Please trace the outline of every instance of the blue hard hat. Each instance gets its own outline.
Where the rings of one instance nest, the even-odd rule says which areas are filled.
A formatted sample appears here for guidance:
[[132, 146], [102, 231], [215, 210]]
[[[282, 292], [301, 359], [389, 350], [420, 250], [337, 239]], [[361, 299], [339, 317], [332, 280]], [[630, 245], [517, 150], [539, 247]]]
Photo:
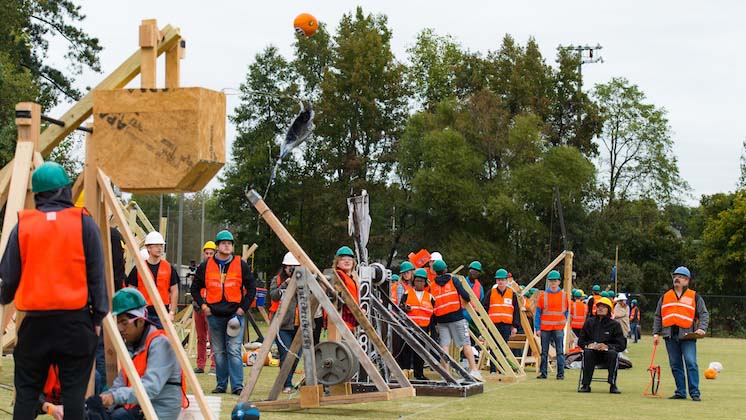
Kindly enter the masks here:
[[672, 275], [682, 275], [691, 278], [691, 274], [689, 269], [688, 268], [684, 266], [680, 266], [673, 271]]

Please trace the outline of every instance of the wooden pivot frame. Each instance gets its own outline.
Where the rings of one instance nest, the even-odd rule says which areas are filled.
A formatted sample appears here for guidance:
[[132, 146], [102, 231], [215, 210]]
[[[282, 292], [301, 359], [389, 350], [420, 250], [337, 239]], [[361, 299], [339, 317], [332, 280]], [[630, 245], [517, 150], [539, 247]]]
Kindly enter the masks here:
[[[269, 401], [259, 401], [254, 403], [262, 409], [306, 408], [337, 404], [347, 404], [415, 396], [415, 391], [387, 348], [348, 290], [338, 280], [332, 285], [269, 208], [256, 191], [251, 190], [247, 195], [252, 204], [285, 246], [312, 275], [306, 281], [312, 304], [311, 311], [315, 311], [316, 305], [320, 305], [328, 313], [328, 322], [337, 327], [342, 338], [357, 357], [362, 368], [367, 372], [378, 392], [360, 395], [321, 396], [320, 386], [306, 386], [301, 388], [301, 399], [276, 401], [276, 395], [271, 391]], [[327, 293], [341, 295], [342, 300], [352, 313], [398, 382], [400, 389], [391, 389], [381, 375], [377, 367], [369, 358], [352, 333], [346, 326]], [[283, 299], [277, 312], [273, 318], [259, 352], [257, 360], [264, 360], [267, 356], [280, 328], [282, 320], [289, 309], [291, 299]], [[256, 385], [263, 367], [263, 363], [256, 363], [252, 367], [243, 390], [239, 398], [239, 402], [248, 402]], [[281, 368], [275, 382], [275, 388], [288, 374], [293, 363], [285, 362]], [[301, 340], [299, 331], [290, 347], [289, 357], [299, 352]], [[294, 277], [289, 283], [285, 293], [291, 295], [296, 293], [297, 285]]]
[[491, 321], [487, 312], [479, 302], [479, 300], [463, 276], [455, 275], [453, 278], [460, 282], [462, 286], [467, 292], [474, 305], [462, 302], [462, 306], [466, 309], [485, 342], [481, 344], [477, 337], [474, 337], [477, 344], [482, 347], [483, 353], [483, 357], [488, 357], [495, 363], [499, 374], [506, 378], [505, 380], [516, 380], [525, 378], [525, 373], [507, 344], [499, 333], [497, 329]]
[[[571, 304], [572, 276], [572, 267], [574, 255], [573, 252], [565, 250], [561, 253], [530, 282], [529, 282], [519, 294], [523, 297], [529, 290], [546, 277], [549, 272], [562, 262], [564, 261], [564, 283], [563, 288], [567, 295], [567, 301], [566, 306], [569, 310]], [[563, 344], [565, 351], [567, 351], [571, 342], [568, 335], [571, 328], [571, 321], [568, 315], [564, 329], [564, 340]]]

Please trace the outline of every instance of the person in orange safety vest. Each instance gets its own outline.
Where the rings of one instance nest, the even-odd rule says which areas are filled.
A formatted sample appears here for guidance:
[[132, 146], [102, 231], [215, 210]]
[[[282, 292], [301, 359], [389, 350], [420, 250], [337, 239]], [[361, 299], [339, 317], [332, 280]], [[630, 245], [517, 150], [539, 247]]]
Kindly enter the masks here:
[[[520, 320], [518, 300], [520, 296], [515, 294], [512, 289], [508, 286], [508, 274], [507, 270], [501, 268], [496, 271], [495, 276], [495, 285], [486, 293], [482, 303], [488, 313], [490, 319], [497, 329], [504, 341], [507, 343], [511, 337], [516, 335]], [[496, 367], [492, 361], [490, 363], [490, 374], [496, 374]]]
[[709, 313], [701, 296], [690, 288], [691, 273], [688, 268], [681, 266], [672, 273], [673, 288], [664, 294], [658, 302], [653, 325], [654, 344], [658, 344], [659, 338], [663, 337], [665, 342], [670, 366], [675, 380], [676, 388], [674, 395], [669, 399], [686, 399], [687, 389], [693, 401], [700, 401], [699, 376], [696, 349], [697, 340], [687, 338], [687, 334], [705, 337], [709, 322]]
[[569, 298], [566, 292], [559, 288], [561, 277], [559, 271], [553, 270], [548, 273], [547, 280], [548, 288], [540, 293], [536, 303], [534, 318], [534, 326], [536, 334], [541, 337], [541, 358], [539, 379], [547, 379], [548, 356], [550, 344], [555, 345], [557, 365], [557, 380], [564, 380], [564, 328], [566, 324], [568, 315]]
[[[427, 282], [427, 271], [421, 268], [414, 271], [414, 287], [407, 290], [402, 296], [400, 306], [414, 323], [425, 332], [429, 331], [434, 311], [435, 299], [428, 291], [424, 290]], [[407, 369], [413, 369], [414, 378], [418, 380], [429, 380], [424, 374], [424, 360], [409, 346], [405, 344], [402, 350], [404, 363], [402, 368]]]

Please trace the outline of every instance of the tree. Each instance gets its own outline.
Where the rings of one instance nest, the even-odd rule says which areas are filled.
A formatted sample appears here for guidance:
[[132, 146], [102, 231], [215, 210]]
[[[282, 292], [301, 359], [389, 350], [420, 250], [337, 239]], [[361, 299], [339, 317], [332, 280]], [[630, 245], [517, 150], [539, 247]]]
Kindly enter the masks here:
[[596, 85], [593, 94], [599, 105], [603, 121], [603, 128], [599, 140], [604, 149], [601, 154], [601, 167], [607, 178], [602, 184], [605, 194], [604, 201], [607, 206], [616, 201], [636, 197], [652, 197], [658, 202], [667, 202], [688, 188], [686, 183], [679, 175], [676, 157], [672, 153], [672, 140], [665, 109], [646, 103], [645, 94], [635, 85], [623, 78], [614, 78], [609, 83]]
[[410, 64], [407, 70], [407, 79], [412, 87], [415, 97], [425, 109], [432, 110], [440, 102], [455, 95], [458, 77], [460, 70], [464, 64], [464, 55], [460, 47], [450, 35], [439, 36], [430, 28], [426, 28], [418, 34], [414, 45], [407, 49], [408, 56]]
[[740, 171], [739, 180], [737, 185], [738, 189], [742, 189], [746, 188], [746, 139], [742, 143], [742, 151], [740, 159]]

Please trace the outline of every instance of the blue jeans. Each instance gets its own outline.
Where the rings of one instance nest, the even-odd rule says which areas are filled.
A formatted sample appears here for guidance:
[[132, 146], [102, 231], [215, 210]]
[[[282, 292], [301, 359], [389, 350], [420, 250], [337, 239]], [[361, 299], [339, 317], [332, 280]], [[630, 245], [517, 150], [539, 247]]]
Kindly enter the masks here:
[[[504, 323], [498, 323], [494, 324], [498, 331], [501, 336], [506, 343], [509, 341], [511, 329], [513, 325]], [[490, 361], [490, 373], [496, 373], [496, 367], [492, 361]], [[492, 355], [497, 357], [494, 354]]]
[[[285, 360], [288, 355], [288, 351], [297, 332], [297, 328], [293, 330], [279, 330], [277, 345], [280, 361], [280, 366], [282, 366]], [[292, 370], [289, 373], [285, 381], [284, 386], [286, 388], [292, 388], [292, 382], [293, 374], [297, 366], [299, 359], [291, 355], [294, 361]]]
[[546, 376], [547, 374], [548, 355], [549, 351], [550, 343], [553, 343], [556, 350], [557, 368], [557, 377], [564, 377], [565, 358], [564, 353], [564, 330], [557, 330], [547, 331], [541, 330], [541, 353], [540, 374]]
[[207, 317], [210, 336], [211, 349], [215, 357], [215, 365], [217, 381], [217, 388], [227, 390], [228, 381], [230, 378], [231, 390], [235, 391], [243, 388], [243, 367], [241, 350], [244, 333], [245, 322], [243, 317], [238, 317], [241, 327], [239, 334], [235, 337], [229, 337], [226, 331], [228, 322], [234, 316], [215, 316], [211, 315]]
[[634, 321], [630, 323], [630, 330], [628, 334], [628, 338], [630, 338], [634, 337], [634, 343], [637, 343], [639, 338], [637, 330], [638, 322]]
[[696, 352], [696, 340], [685, 340], [681, 341], [676, 338], [666, 338], [665, 343], [668, 354], [670, 367], [675, 380], [676, 386], [675, 394], [686, 398], [687, 378], [689, 394], [692, 398], [700, 395], [699, 384], [699, 376]]

